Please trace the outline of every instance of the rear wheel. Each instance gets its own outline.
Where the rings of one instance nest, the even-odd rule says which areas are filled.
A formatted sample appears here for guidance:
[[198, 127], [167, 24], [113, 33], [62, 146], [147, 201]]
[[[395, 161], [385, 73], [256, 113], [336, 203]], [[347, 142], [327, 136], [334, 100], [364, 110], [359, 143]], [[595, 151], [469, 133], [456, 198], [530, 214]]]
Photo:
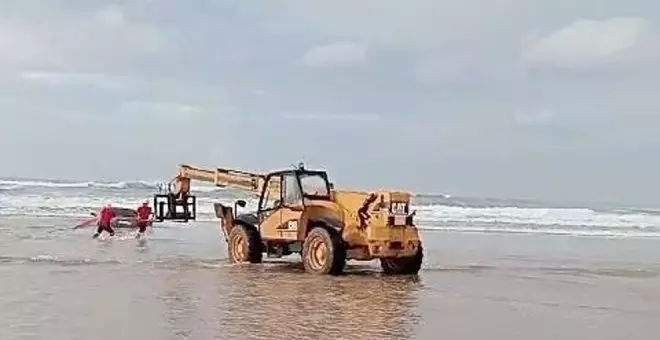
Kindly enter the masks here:
[[252, 226], [236, 225], [231, 230], [228, 237], [228, 256], [231, 263], [242, 263], [246, 262], [255, 263], [262, 263], [261, 239], [257, 229]]
[[420, 244], [415, 255], [411, 257], [402, 258], [386, 259], [380, 259], [380, 263], [384, 273], [390, 275], [417, 275], [421, 268], [422, 263], [423, 259], [423, 248], [421, 244]]
[[314, 274], [325, 274], [338, 275], [343, 272], [346, 262], [346, 252], [343, 240], [337, 231], [328, 228], [320, 227], [314, 227], [305, 239], [303, 246], [302, 258], [304, 267], [306, 272]]

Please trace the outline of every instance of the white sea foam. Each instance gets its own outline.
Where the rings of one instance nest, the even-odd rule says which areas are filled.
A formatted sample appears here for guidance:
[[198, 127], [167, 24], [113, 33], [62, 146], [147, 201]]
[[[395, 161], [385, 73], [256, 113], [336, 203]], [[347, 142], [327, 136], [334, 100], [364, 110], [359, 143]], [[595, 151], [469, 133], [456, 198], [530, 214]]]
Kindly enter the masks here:
[[464, 222], [502, 224], [537, 225], [541, 226], [614, 227], [647, 228], [660, 227], [660, 215], [636, 213], [597, 212], [593, 210], [584, 208], [536, 208], [502, 207], [476, 208], [437, 205], [417, 207], [422, 220], [427, 220], [436, 223], [457, 223]]
[[[0, 191], [9, 191], [27, 188], [56, 189], [87, 189], [91, 188], [106, 189], [146, 189], [157, 190], [159, 186], [166, 185], [168, 181], [141, 181], [143, 180], [131, 181], [105, 182], [99, 181], [71, 182], [40, 180], [11, 180], [5, 179], [0, 181]], [[223, 191], [224, 189], [208, 185], [193, 185], [194, 191], [206, 192]]]

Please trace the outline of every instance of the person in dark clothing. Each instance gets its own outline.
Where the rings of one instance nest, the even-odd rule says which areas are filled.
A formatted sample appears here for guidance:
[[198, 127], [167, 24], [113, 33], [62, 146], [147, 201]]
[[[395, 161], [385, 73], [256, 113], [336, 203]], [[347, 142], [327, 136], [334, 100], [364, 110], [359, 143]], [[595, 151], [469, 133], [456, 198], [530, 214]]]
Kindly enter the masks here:
[[111, 225], [112, 218], [114, 218], [115, 214], [110, 204], [109, 204], [102, 208], [97, 217], [97, 225], [98, 227], [96, 232], [93, 236], [93, 238], [98, 238], [104, 230], [108, 232], [110, 236], [114, 236], [114, 231]]

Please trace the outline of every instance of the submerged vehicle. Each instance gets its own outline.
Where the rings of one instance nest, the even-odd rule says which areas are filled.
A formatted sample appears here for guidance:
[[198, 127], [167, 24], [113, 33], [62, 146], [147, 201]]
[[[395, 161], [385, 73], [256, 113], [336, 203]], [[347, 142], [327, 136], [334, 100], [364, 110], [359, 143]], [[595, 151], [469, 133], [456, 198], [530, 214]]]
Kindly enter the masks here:
[[115, 207], [111, 207], [116, 216], [111, 220], [111, 227], [116, 229], [117, 228], [137, 228], [137, 212], [135, 209]]
[[191, 179], [213, 183], [219, 187], [229, 187], [247, 190], [260, 199], [256, 211], [237, 214], [237, 210], [246, 206], [246, 200], [237, 200], [231, 207], [215, 202], [214, 207], [228, 246], [228, 255], [231, 262], [261, 263], [265, 252], [267, 257], [280, 257], [294, 253], [300, 253], [306, 273], [339, 275], [344, 271], [346, 260], [368, 260], [379, 259], [383, 272], [387, 274], [417, 274], [421, 268], [423, 257], [423, 248], [419, 231], [413, 221], [414, 211], [410, 212], [410, 192], [380, 190], [375, 192], [336, 190], [324, 170], [306, 170], [301, 162], [297, 168], [260, 174], [223, 168], [205, 169], [181, 164], [177, 175], [170, 183], [168, 192], [154, 195], [154, 221], [159, 222], [167, 220], [186, 222], [196, 219], [196, 197], [191, 194]]
[[[113, 229], [137, 228], [137, 211], [134, 209], [118, 207], [111, 207], [111, 209], [115, 214], [110, 223]], [[80, 224], [75, 227], [76, 229], [82, 227], [91, 226], [95, 226], [97, 223], [97, 213], [94, 212], [89, 215], [96, 216]], [[152, 226], [152, 221], [149, 221], [148, 226]]]

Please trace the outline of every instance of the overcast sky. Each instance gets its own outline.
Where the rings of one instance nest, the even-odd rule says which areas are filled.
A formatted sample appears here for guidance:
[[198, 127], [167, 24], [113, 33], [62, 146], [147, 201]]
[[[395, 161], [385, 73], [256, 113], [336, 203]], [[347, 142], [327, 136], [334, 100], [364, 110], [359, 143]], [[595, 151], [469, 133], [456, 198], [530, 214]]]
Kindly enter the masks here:
[[267, 1], [171, 0], [92, 1], [0, 0], [0, 176], [101, 179], [167, 178], [173, 175], [179, 163], [263, 170], [286, 167], [303, 159], [312, 167], [326, 167], [339, 186], [370, 188], [379, 186], [460, 195], [578, 199], [660, 203], [660, 110], [660, 2], [651, 0], [461, 0], [361, 0], [271, 0]]

